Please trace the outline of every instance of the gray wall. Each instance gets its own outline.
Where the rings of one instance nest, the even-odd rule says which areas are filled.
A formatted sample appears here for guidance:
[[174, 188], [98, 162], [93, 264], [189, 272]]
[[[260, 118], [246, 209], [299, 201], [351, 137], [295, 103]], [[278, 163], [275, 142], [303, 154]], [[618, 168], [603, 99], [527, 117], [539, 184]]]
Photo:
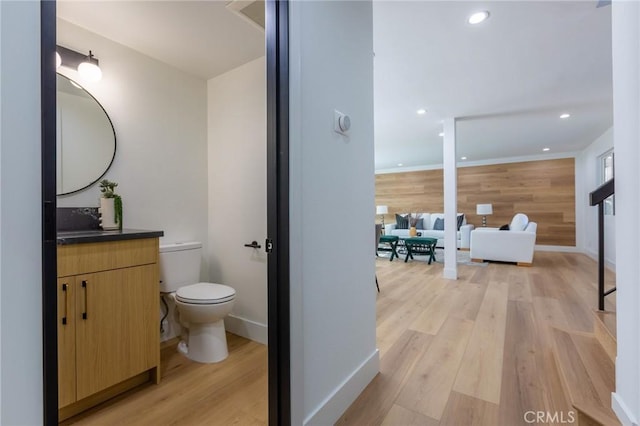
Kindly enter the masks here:
[[41, 249], [40, 96], [40, 3], [35, 1], [21, 2], [1, 1], [0, 6], [0, 172], [0, 265], [0, 423], [4, 425], [36, 425], [42, 423], [42, 382]]

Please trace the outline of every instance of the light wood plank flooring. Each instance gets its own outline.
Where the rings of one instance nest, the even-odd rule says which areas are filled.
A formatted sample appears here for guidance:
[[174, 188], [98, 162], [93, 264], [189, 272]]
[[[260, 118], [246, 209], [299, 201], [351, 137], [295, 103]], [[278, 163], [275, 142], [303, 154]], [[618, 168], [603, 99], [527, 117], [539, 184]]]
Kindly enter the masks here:
[[176, 352], [175, 345], [162, 349], [162, 382], [158, 385], [146, 385], [105, 403], [64, 423], [64, 424], [95, 425], [243, 425], [255, 426], [267, 424], [268, 401], [267, 384], [267, 347], [232, 334], [227, 333], [229, 356], [224, 362], [215, 364], [201, 364], [190, 361]]
[[[493, 262], [486, 267], [459, 265], [459, 281], [442, 279], [442, 265], [416, 261], [406, 263], [377, 258], [377, 275], [381, 291], [377, 301], [377, 337], [381, 358], [381, 371], [336, 424], [341, 425], [465, 425], [526, 425], [524, 415], [528, 410], [558, 413], [557, 424], [566, 424], [572, 409], [564, 393], [553, 354], [553, 326], [570, 331], [593, 333], [594, 311], [597, 306], [596, 263], [583, 254], [537, 252], [531, 268]], [[615, 310], [615, 294], [607, 298], [607, 310]], [[616, 277], [607, 270], [607, 283], [612, 286]]]

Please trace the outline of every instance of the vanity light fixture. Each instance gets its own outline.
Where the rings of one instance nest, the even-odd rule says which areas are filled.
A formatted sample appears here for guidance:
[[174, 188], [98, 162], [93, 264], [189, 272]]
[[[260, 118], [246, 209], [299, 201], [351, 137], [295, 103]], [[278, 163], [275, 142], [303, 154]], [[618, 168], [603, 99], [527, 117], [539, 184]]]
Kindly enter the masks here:
[[61, 46], [56, 46], [57, 59], [59, 55], [61, 65], [70, 68], [76, 68], [83, 80], [91, 82], [98, 82], [102, 77], [102, 72], [100, 68], [98, 59], [94, 57], [91, 50], [88, 55], [83, 54]]

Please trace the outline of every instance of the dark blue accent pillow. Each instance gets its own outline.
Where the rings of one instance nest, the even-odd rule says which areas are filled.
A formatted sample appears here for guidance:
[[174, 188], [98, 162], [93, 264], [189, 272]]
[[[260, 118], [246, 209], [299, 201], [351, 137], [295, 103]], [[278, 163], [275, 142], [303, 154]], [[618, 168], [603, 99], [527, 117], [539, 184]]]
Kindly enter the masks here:
[[398, 214], [396, 214], [396, 229], [409, 229], [409, 220], [407, 216], [402, 216]]
[[510, 230], [510, 228], [509, 224], [506, 224], [502, 226], [498, 229], [501, 230], [508, 230], [506, 231]]
[[457, 216], [457, 230], [459, 231], [461, 227], [463, 224], [464, 218], [464, 214]]
[[424, 219], [423, 218], [417, 219], [415, 226], [416, 228], [417, 229], [424, 229]]
[[437, 218], [434, 223], [434, 225], [433, 229], [436, 230], [444, 230], [444, 219], [440, 218]]

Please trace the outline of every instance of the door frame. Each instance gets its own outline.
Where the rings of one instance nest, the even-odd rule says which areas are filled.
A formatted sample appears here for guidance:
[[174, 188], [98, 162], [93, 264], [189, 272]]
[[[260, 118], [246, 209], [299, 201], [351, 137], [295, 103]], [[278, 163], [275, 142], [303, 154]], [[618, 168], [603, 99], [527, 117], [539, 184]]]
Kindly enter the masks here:
[[[269, 255], [268, 264], [268, 375], [269, 424], [289, 426], [291, 421], [290, 386], [289, 246], [289, 136], [288, 25], [288, 0], [266, 0], [267, 131], [267, 203], [268, 211], [267, 224], [268, 238], [273, 248]], [[49, 426], [58, 425], [58, 362], [57, 339], [57, 296], [55, 284], [57, 280], [56, 197], [56, 72], [54, 67], [56, 44], [56, 0], [40, 0], [41, 84], [41, 173], [42, 195], [42, 290], [43, 366], [43, 424]]]

